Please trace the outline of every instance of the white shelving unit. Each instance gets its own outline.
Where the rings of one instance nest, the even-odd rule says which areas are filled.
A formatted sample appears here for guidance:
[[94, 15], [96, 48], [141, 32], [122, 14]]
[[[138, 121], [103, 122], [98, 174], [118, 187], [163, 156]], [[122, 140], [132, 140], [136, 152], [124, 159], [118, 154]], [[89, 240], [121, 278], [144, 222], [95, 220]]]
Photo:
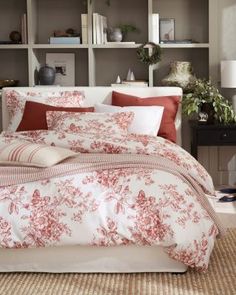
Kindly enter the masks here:
[[[196, 76], [208, 78], [210, 76], [215, 80], [217, 73], [216, 68], [218, 60], [215, 48], [217, 41], [215, 30], [217, 10], [216, 0], [112, 0], [110, 8], [105, 4], [105, 0], [93, 0], [87, 4], [80, 0], [13, 0], [3, 1], [1, 2], [0, 19], [0, 40], [7, 40], [10, 32], [14, 30], [20, 31], [20, 18], [23, 13], [27, 13], [28, 31], [28, 44], [18, 45], [0, 45], [0, 79], [15, 79], [20, 80], [20, 86], [35, 85], [35, 73], [45, 62], [47, 52], [74, 52], [76, 57], [76, 86], [103, 86], [112, 84], [118, 75], [125, 79], [129, 67], [133, 70], [137, 79], [148, 79], [150, 87], [159, 85], [162, 78], [168, 73], [170, 62], [176, 60], [188, 60], [192, 62]], [[175, 18], [175, 33], [177, 39], [185, 39], [190, 38], [199, 42], [188, 44], [161, 44], [163, 53], [161, 62], [154, 66], [149, 67], [141, 63], [136, 57], [136, 48], [147, 41], [151, 41], [152, 32], [151, 21], [152, 13], [159, 13], [160, 17], [167, 18]], [[92, 44], [92, 15], [94, 11], [107, 16], [109, 26], [116, 26], [121, 23], [136, 25], [140, 30], [140, 34], [130, 33], [129, 39], [137, 44], [104, 44], [100, 45]], [[48, 39], [56, 29], [64, 30], [71, 27], [81, 32], [81, 13], [88, 13], [88, 44], [68, 44], [56, 45], [48, 44]]]

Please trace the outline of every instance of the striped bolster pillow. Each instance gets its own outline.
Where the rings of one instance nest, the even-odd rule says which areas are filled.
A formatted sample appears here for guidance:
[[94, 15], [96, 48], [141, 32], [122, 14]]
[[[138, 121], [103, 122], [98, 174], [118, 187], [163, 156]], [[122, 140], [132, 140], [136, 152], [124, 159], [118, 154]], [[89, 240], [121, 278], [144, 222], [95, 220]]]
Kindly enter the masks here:
[[45, 167], [49, 167], [54, 165], [68, 158], [76, 155], [76, 153], [70, 150], [63, 148], [41, 144], [37, 144], [24, 141], [13, 141], [15, 142], [2, 144], [0, 147], [0, 164], [6, 165], [17, 166], [22, 166]]

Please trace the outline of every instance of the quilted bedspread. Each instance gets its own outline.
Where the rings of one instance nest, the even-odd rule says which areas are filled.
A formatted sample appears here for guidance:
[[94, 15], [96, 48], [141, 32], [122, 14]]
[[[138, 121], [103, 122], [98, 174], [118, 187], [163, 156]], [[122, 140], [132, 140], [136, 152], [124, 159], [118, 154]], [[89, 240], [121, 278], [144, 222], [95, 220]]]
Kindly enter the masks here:
[[[0, 166], [0, 248], [19, 248], [73, 245], [109, 246], [134, 244], [147, 246], [156, 245], [164, 246], [170, 257], [203, 271], [207, 269], [211, 252], [213, 248], [215, 239], [221, 230], [221, 226], [207, 200], [206, 195], [214, 195], [214, 189], [211, 178], [203, 167], [188, 153], [180, 147], [160, 137], [138, 135], [134, 134], [124, 135], [99, 135], [91, 133], [82, 133], [77, 134], [61, 132], [40, 130], [42, 131], [12, 132], [4, 132], [0, 137], [0, 150], [1, 144], [10, 143], [17, 139], [24, 141], [62, 147], [70, 149], [78, 154], [78, 158], [65, 161], [51, 168], [13, 168], [19, 175], [32, 172], [36, 176], [29, 181], [24, 178], [20, 181], [4, 183], [4, 176], [10, 167]], [[56, 173], [65, 166], [64, 173]], [[85, 169], [80, 169], [82, 161]]]

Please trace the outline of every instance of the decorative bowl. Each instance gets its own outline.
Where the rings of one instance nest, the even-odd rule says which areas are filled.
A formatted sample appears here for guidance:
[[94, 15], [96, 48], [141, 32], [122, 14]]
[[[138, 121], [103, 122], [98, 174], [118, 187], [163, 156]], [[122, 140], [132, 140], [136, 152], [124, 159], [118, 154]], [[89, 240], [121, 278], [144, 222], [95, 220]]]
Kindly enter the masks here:
[[5, 80], [0, 80], [0, 89], [4, 87], [12, 87], [17, 86], [17, 85], [19, 81], [18, 80], [8, 79], [3, 79]]

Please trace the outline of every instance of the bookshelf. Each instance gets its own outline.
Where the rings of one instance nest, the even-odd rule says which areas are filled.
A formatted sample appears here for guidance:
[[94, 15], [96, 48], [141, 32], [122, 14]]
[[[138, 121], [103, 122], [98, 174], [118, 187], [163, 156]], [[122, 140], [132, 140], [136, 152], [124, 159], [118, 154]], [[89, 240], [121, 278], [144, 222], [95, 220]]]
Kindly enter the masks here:
[[[111, 0], [111, 6], [107, 6], [103, 0], [93, 0], [92, 3], [79, 0], [9, 0], [1, 2], [0, 19], [0, 39], [7, 40], [10, 32], [14, 30], [20, 31], [20, 20], [23, 13], [27, 13], [28, 31], [28, 44], [8, 44], [0, 45], [0, 64], [1, 68], [0, 79], [15, 79], [20, 80], [19, 86], [35, 86], [35, 73], [46, 61], [46, 53], [51, 52], [60, 53], [75, 53], [76, 61], [76, 86], [107, 86], [114, 82], [119, 74], [124, 80], [130, 67], [134, 73], [136, 78], [148, 80], [150, 86], [160, 85], [161, 79], [168, 73], [170, 62], [176, 60], [187, 60], [192, 62], [195, 74], [202, 78], [210, 77], [217, 82], [217, 72], [216, 68], [218, 64], [217, 55], [214, 48], [217, 47], [217, 39], [215, 35], [217, 8], [214, 0], [146, 0]], [[151, 18], [153, 13], [159, 13], [160, 18], [175, 18], [175, 31], [177, 39], [192, 38], [200, 43], [180, 44], [161, 44], [162, 50], [162, 61], [156, 65], [147, 67], [136, 58], [136, 48], [142, 44], [151, 41], [152, 31]], [[129, 33], [127, 41], [135, 41], [135, 44], [93, 44], [92, 35], [92, 16], [94, 12], [98, 13], [107, 17], [109, 27], [114, 27], [121, 23], [125, 24], [130, 23], [140, 29], [140, 33]], [[81, 33], [81, 14], [88, 14], [88, 44], [48, 44], [48, 40], [54, 30], [64, 30], [71, 27]]]

